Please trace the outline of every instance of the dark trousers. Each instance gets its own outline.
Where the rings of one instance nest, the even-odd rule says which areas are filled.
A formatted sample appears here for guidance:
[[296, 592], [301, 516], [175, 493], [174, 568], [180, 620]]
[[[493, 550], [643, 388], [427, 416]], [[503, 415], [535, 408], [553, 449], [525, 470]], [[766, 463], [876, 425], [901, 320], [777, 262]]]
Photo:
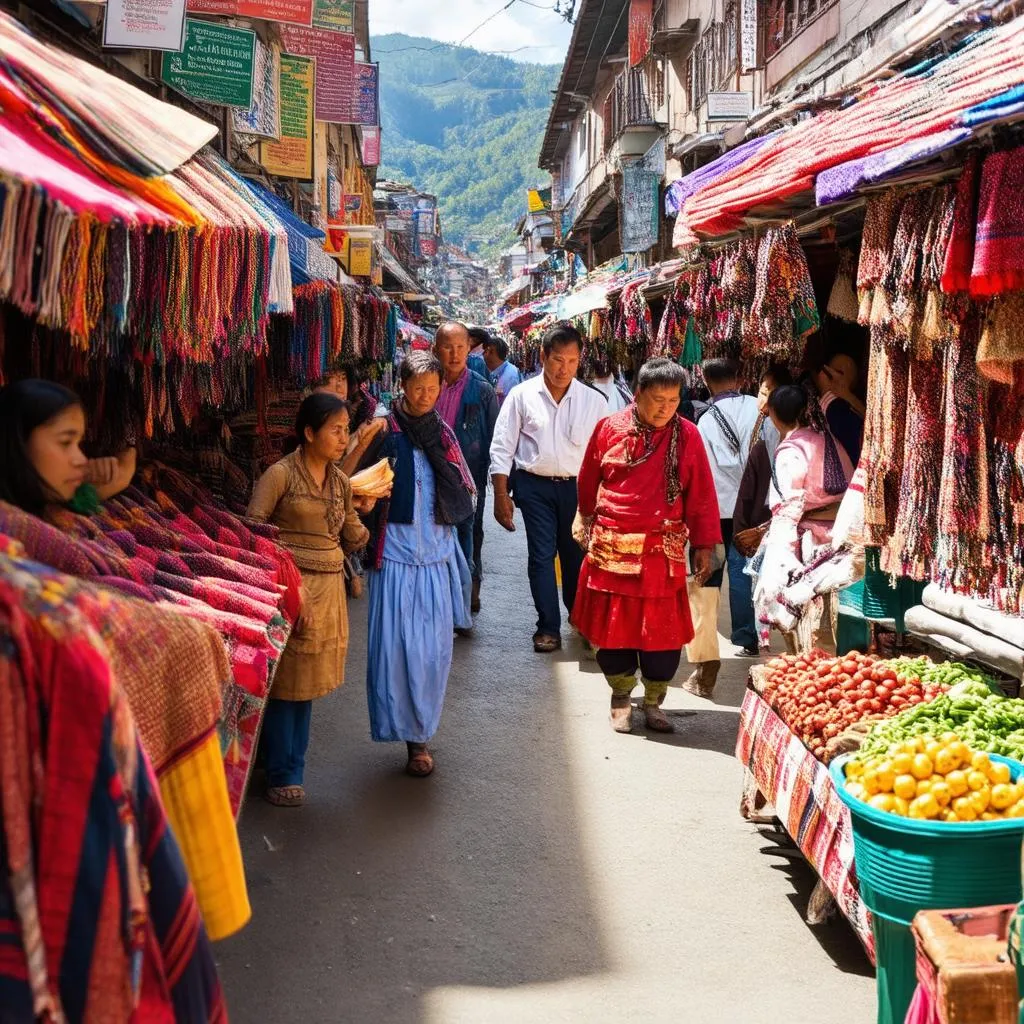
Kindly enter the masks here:
[[312, 701], [290, 701], [271, 698], [268, 702], [262, 729], [263, 745], [265, 750], [267, 781], [269, 787], [303, 785], [305, 758], [309, 742]]
[[644, 679], [656, 683], [668, 683], [674, 678], [681, 660], [681, 650], [647, 651], [632, 649], [601, 649], [596, 652], [596, 660], [603, 673], [608, 677], [634, 675], [639, 668]]
[[482, 580], [482, 548], [484, 537], [483, 521], [486, 505], [486, 490], [478, 484], [478, 494], [476, 510], [472, 519], [468, 519], [457, 527], [458, 541], [471, 571], [472, 578], [477, 581]]
[[743, 571], [747, 560], [736, 548], [732, 542], [733, 532], [733, 519], [720, 519], [723, 542], [727, 554], [726, 565], [711, 575], [705, 583], [705, 587], [721, 588], [724, 574], [727, 568], [730, 584], [729, 593], [732, 643], [745, 648], [755, 648], [758, 643], [752, 593], [752, 578]]
[[526, 530], [528, 550], [528, 573], [532, 595], [538, 615], [537, 634], [560, 636], [561, 620], [554, 563], [556, 554], [560, 561], [562, 581], [562, 598], [568, 613], [572, 612], [584, 553], [572, 536], [572, 526], [577, 508], [577, 487], [575, 478], [559, 480], [539, 476], [518, 470], [516, 474], [514, 500], [522, 514]]

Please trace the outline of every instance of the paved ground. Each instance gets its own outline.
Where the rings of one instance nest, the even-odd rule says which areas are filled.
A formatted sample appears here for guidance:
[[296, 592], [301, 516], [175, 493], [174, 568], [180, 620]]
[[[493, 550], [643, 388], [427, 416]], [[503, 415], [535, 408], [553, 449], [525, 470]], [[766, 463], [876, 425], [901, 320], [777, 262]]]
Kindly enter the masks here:
[[677, 736], [613, 735], [607, 724], [608, 690], [594, 662], [582, 661], [575, 641], [555, 660], [533, 654], [529, 641], [535, 619], [525, 576], [523, 531], [510, 538], [491, 521], [485, 551], [484, 607], [474, 639], [458, 641], [445, 715], [436, 745], [438, 770], [428, 781], [405, 777], [403, 749], [370, 743], [363, 691], [365, 601], [353, 603], [348, 687], [316, 704], [307, 781], [309, 804], [299, 811], [270, 808], [253, 791], [240, 824], [255, 919], [241, 935], [217, 947], [222, 976], [235, 1024], [553, 1024], [557, 1022], [682, 1022], [686, 1024], [815, 1024], [823, 1018], [857, 1024], [874, 1020], [874, 977], [857, 941], [843, 920], [811, 930], [801, 918], [813, 881], [809, 868], [770, 852], [776, 845], [737, 815], [741, 771], [732, 754], [747, 662], [728, 659], [714, 704], [671, 690], [666, 707], [676, 709]]

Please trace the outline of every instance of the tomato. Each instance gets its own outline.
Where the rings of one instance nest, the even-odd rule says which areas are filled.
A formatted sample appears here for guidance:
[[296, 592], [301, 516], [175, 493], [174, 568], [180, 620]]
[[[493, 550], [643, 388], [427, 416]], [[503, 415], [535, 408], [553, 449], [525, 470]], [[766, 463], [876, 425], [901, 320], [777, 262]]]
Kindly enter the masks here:
[[827, 695], [829, 702], [834, 705], [838, 704], [842, 698], [842, 691], [837, 688], [828, 689]]
[[857, 663], [851, 659], [847, 659], [841, 662], [843, 672], [854, 673], [857, 669]]
[[871, 712], [876, 714], [881, 712], [883, 709], [883, 703], [879, 699], [875, 698], [871, 699], [869, 703]]
[[871, 709], [871, 702], [866, 698], [862, 698], [856, 701], [856, 709], [863, 714], [867, 714]]
[[875, 694], [878, 699], [887, 702], [891, 699], [892, 693], [889, 687], [883, 684], [881, 684], [876, 687]]

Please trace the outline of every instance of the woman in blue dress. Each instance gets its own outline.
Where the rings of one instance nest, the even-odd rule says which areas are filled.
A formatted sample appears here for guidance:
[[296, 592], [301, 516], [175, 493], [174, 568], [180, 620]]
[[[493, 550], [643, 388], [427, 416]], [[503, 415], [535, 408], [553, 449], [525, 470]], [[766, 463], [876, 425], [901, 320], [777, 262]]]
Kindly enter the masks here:
[[412, 352], [399, 368], [403, 396], [394, 402], [386, 430], [366, 461], [386, 456], [393, 462], [395, 477], [390, 499], [379, 504], [370, 522], [372, 567], [369, 579], [369, 620], [367, 690], [372, 739], [379, 742], [406, 741], [408, 751], [407, 773], [425, 778], [435, 766], [428, 745], [439, 725], [452, 658], [454, 628], [472, 626], [469, 610], [470, 571], [457, 540], [457, 524], [472, 517], [476, 491], [455, 435], [435, 411], [443, 377], [439, 361], [429, 352]]

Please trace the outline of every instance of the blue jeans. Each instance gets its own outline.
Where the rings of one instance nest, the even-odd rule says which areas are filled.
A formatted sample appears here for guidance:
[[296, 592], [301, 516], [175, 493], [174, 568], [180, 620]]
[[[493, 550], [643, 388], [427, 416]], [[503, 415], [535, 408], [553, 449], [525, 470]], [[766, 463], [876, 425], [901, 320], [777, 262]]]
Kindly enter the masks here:
[[572, 525], [577, 509], [577, 487], [575, 478], [560, 480], [542, 477], [519, 470], [516, 474], [514, 500], [522, 514], [526, 529], [528, 552], [528, 572], [532, 596], [538, 613], [537, 633], [556, 637], [560, 635], [561, 619], [554, 563], [556, 554], [560, 560], [562, 581], [562, 599], [569, 615], [573, 608], [584, 553], [572, 536]]
[[471, 571], [472, 578], [477, 581], [482, 580], [482, 547], [484, 536], [483, 521], [486, 505], [486, 491], [478, 484], [478, 493], [476, 510], [473, 518], [469, 519], [458, 525], [457, 530], [458, 541]]
[[269, 787], [279, 787], [303, 784], [305, 757], [309, 742], [312, 701], [290, 701], [271, 698], [268, 702], [263, 724], [263, 738], [265, 749], [267, 780]]
[[[730, 586], [729, 591], [732, 644], [746, 648], [757, 647], [756, 620], [752, 595], [752, 578], [744, 572], [746, 558], [739, 553], [732, 542], [733, 530], [733, 519], [722, 519], [720, 522], [723, 540], [727, 554], [726, 567], [728, 571]], [[725, 570], [719, 569], [709, 577], [703, 586], [721, 588]]]

